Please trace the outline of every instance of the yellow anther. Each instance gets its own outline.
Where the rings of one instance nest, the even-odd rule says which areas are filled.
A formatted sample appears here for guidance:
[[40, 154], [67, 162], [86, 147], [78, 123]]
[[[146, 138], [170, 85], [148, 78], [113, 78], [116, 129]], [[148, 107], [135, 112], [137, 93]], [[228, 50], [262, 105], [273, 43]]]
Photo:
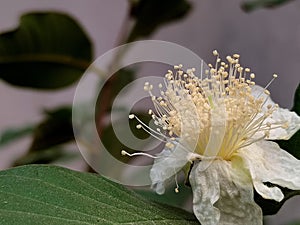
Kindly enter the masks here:
[[237, 59], [241, 57], [240, 56], [239, 54], [234, 54], [233, 57]]
[[266, 95], [270, 95], [270, 92], [268, 90], [264, 90], [264, 92]]

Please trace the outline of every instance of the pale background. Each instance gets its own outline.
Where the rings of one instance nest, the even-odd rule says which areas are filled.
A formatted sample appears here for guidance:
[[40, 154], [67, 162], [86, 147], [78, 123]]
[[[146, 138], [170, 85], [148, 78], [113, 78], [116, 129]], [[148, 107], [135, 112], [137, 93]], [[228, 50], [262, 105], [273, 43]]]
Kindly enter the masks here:
[[[184, 46], [195, 52], [206, 61], [212, 61], [211, 50], [218, 49], [222, 56], [236, 52], [242, 54], [242, 60], [257, 73], [257, 83], [263, 86], [271, 79], [273, 73], [279, 74], [279, 78], [270, 87], [273, 99], [283, 107], [291, 108], [295, 90], [300, 81], [299, 69], [300, 59], [300, 2], [296, 1], [273, 10], [267, 10], [261, 9], [249, 14], [244, 13], [238, 5], [243, 1], [233, 0], [222, 1], [218, 0], [192, 0], [194, 7], [189, 16], [178, 23], [165, 26], [157, 32], [150, 38], [174, 42]], [[91, 38], [95, 46], [95, 57], [114, 47], [128, 7], [127, 1], [115, 0], [23, 0], [0, 0], [0, 33], [15, 27], [18, 23], [18, 18], [22, 13], [35, 10], [56, 10], [68, 13], [79, 20]], [[75, 86], [56, 92], [46, 92], [18, 89], [0, 81], [0, 131], [8, 127], [23, 125], [31, 122], [38, 121], [41, 117], [40, 111], [45, 108], [72, 102]], [[289, 221], [300, 218], [300, 197], [296, 197], [288, 201], [277, 215], [268, 217], [269, 224], [282, 225]], [[11, 160], [15, 158], [14, 154], [19, 154], [30, 143], [29, 138], [0, 150], [0, 169], [7, 168], [10, 164]], [[74, 163], [68, 166], [75, 169], [82, 169], [82, 165]]]

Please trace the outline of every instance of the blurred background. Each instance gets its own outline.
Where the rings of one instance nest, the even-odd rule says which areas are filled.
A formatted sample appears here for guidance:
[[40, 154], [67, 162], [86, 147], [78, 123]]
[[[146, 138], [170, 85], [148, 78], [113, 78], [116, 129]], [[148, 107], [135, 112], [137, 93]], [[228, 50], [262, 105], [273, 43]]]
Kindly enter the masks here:
[[[154, 39], [174, 42], [192, 50], [207, 62], [213, 62], [214, 58], [211, 53], [216, 48], [224, 59], [227, 54], [237, 53], [241, 54], [241, 63], [251, 68], [256, 74], [256, 83], [262, 86], [266, 85], [271, 79], [274, 72], [280, 76], [269, 88], [273, 100], [283, 107], [290, 109], [293, 105], [293, 99], [295, 91], [300, 81], [299, 69], [300, 57], [300, 2], [296, 0], [272, 7], [259, 7], [250, 12], [245, 12], [241, 6], [246, 1], [229, 0], [225, 1], [213, 0], [190, 0], [192, 8], [184, 18], [160, 26], [148, 35], [140, 35], [137, 39]], [[91, 0], [87, 1], [77, 0], [28, 0], [24, 1], [14, 0], [0, 0], [0, 34], [19, 27], [19, 17], [25, 13], [36, 11], [53, 11], [66, 13], [79, 23], [88, 36], [93, 46], [93, 58], [96, 58], [124, 41], [123, 36], [133, 23], [127, 16], [131, 6], [128, 1], [108, 0]], [[9, 128], [22, 127], [31, 129], [31, 125], [43, 120], [44, 116], [43, 110], [71, 104], [77, 83], [59, 89], [51, 90], [44, 90], [28, 88], [21, 88], [0, 80], [0, 100], [1, 104], [0, 117], [0, 132], [5, 131]], [[0, 147], [0, 169], [5, 169], [11, 166], [20, 155], [25, 154], [32, 142], [32, 137], [28, 136]], [[300, 221], [300, 196], [288, 200], [278, 214], [266, 217], [266, 224], [283, 225], [293, 221]], [[70, 160], [63, 160], [54, 163], [78, 170], [86, 170], [86, 165], [80, 157], [75, 157]], [[148, 75], [157, 71], [146, 68], [139, 71], [139, 76]], [[76, 146], [69, 143], [66, 147], [72, 155], [76, 150]], [[152, 13], [153, 18], [158, 17], [157, 13], [154, 9]]]

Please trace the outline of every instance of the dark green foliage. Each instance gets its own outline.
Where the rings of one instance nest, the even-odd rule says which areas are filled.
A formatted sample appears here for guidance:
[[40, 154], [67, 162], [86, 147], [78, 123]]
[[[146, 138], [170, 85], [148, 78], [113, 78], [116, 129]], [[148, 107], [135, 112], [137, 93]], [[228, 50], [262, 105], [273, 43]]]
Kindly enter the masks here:
[[49, 12], [28, 13], [21, 17], [19, 27], [12, 31], [0, 35], [0, 77], [11, 84], [26, 87], [44, 89], [54, 89], [63, 87], [77, 81], [88, 66], [92, 58], [92, 48], [90, 40], [76, 21], [67, 15], [61, 13]]
[[50, 111], [46, 111], [46, 118], [38, 125], [34, 131], [33, 141], [28, 151], [36, 151], [50, 148], [57, 145], [62, 144], [69, 141], [74, 140], [73, 130], [72, 125], [72, 110], [70, 106], [65, 106]]
[[16, 159], [13, 166], [38, 163], [38, 164], [45, 163], [50, 163], [55, 161], [59, 159], [68, 159], [74, 157], [74, 155], [64, 150], [64, 149], [61, 145], [69, 142], [74, 140], [74, 137], [72, 125], [72, 116], [71, 107], [67, 106], [63, 106], [52, 110], [45, 111], [45, 118], [37, 125], [32, 130], [33, 138], [31, 145], [30, 145], [26, 154]]
[[148, 36], [154, 32], [157, 28], [167, 23], [176, 21], [183, 18], [190, 11], [191, 7], [190, 3], [185, 0], [141, 0], [137, 1], [133, 1], [131, 11], [131, 15], [136, 21], [135, 25], [128, 39], [130, 42], [138, 38]]

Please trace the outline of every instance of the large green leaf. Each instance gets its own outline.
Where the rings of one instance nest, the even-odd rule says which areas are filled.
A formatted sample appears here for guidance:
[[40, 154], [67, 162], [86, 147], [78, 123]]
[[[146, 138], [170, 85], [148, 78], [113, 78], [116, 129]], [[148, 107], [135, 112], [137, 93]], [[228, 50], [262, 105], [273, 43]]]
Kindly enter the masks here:
[[130, 42], [138, 38], [152, 34], [158, 27], [167, 23], [176, 21], [182, 18], [187, 15], [191, 8], [191, 4], [185, 0], [140, 0], [136, 1], [132, 0], [131, 3], [131, 16], [136, 19], [135, 25], [128, 39]]
[[90, 40], [77, 22], [69, 16], [65, 14], [52, 12], [27, 13], [21, 17], [19, 27], [12, 31], [0, 35], [0, 78], [14, 85], [24, 86], [33, 88], [52, 89], [63, 87], [72, 83], [79, 79], [82, 74], [89, 65], [92, 58], [92, 49]]
[[187, 224], [199, 224], [193, 215], [178, 209], [156, 204], [143, 199], [119, 185], [97, 175], [81, 173], [58, 167], [52, 166], [24, 166], [0, 172], [0, 224], [11, 225], [39, 225], [43, 224], [52, 225], [81, 225], [98, 224], [102, 225], [111, 224], [129, 224], [133, 225], [160, 224], [180, 225]]

